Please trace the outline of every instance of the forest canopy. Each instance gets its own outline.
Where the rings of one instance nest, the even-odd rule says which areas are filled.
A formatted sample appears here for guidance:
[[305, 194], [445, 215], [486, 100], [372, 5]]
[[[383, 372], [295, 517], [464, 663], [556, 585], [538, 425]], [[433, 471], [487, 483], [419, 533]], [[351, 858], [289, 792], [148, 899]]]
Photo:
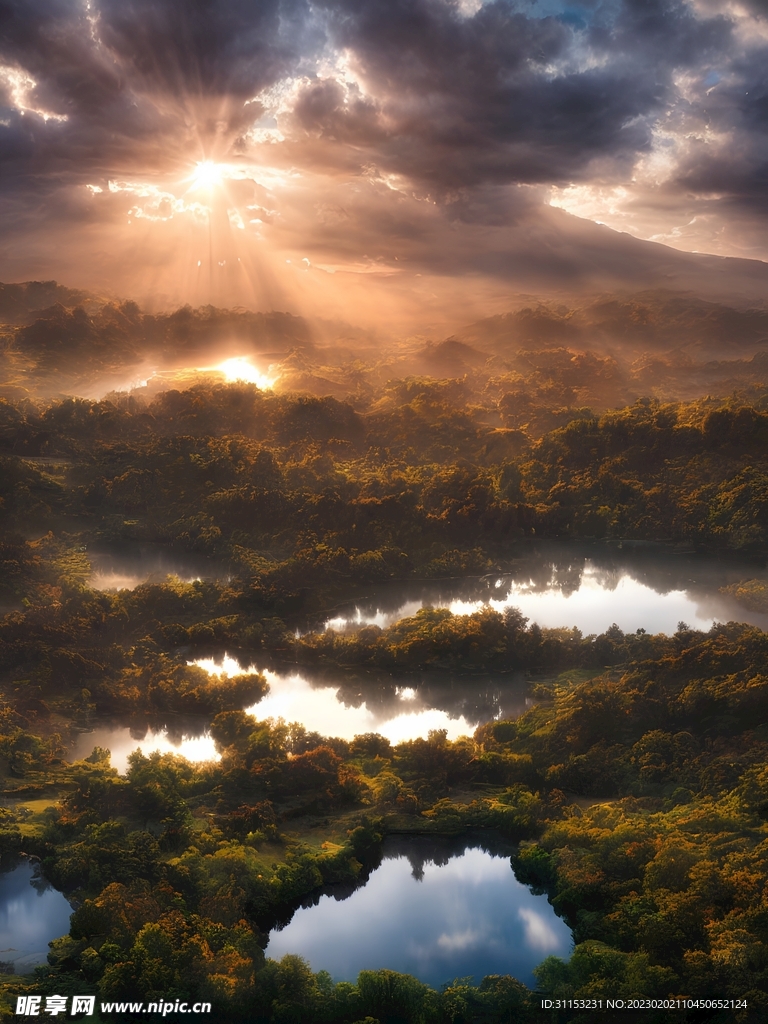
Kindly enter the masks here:
[[[341, 398], [208, 380], [151, 395], [113, 393], [102, 399], [9, 397], [0, 401], [0, 602], [0, 766], [8, 808], [0, 821], [2, 852], [35, 854], [50, 882], [78, 901], [70, 935], [58, 940], [33, 982], [8, 979], [2, 991], [89, 991], [114, 1000], [169, 995], [212, 1000], [231, 1021], [491, 1021], [540, 1019], [540, 998], [713, 996], [747, 1000], [747, 1009], [717, 1019], [762, 1020], [768, 987], [764, 931], [767, 833], [765, 633], [753, 625], [717, 623], [706, 633], [681, 624], [670, 635], [540, 627], [513, 606], [499, 612], [486, 602], [496, 581], [547, 540], [612, 544], [650, 541], [742, 560], [743, 579], [728, 591], [745, 609], [765, 608], [765, 586], [755, 577], [768, 552], [768, 394], [762, 384], [722, 397], [676, 402], [643, 397], [619, 408], [589, 408], [578, 380], [616, 371], [608, 358], [550, 350], [518, 355], [518, 370], [452, 380], [413, 374]], [[538, 995], [510, 977], [456, 980], [437, 991], [408, 976], [370, 970], [348, 984], [313, 971], [296, 955], [275, 963], [263, 954], [270, 928], [331, 887], [364, 885], [392, 834], [503, 838], [518, 878], [546, 895], [574, 933], [575, 950], [567, 961], [549, 958], [537, 970]], [[355, 702], [393, 692], [405, 680], [521, 674], [532, 705], [520, 718], [482, 723], [472, 735], [449, 740], [444, 730], [396, 744], [375, 732], [346, 739], [258, 715], [270, 684], [254, 665], [296, 668], [338, 681], [340, 699]], [[174, 754], [133, 754], [123, 776], [99, 746], [84, 760], [71, 761], [71, 742], [105, 715], [134, 729], [208, 730], [220, 759], [193, 764]], [[331, 614], [375, 588], [461, 580], [483, 604], [464, 616], [429, 604], [388, 624], [325, 628]], [[199, 561], [197, 580], [164, 574], [121, 588], [95, 589], [94, 564], [100, 550], [151, 544]], [[242, 671], [214, 676], [192, 662], [226, 652]], [[558, 1020], [592, 1020], [574, 1009]]]

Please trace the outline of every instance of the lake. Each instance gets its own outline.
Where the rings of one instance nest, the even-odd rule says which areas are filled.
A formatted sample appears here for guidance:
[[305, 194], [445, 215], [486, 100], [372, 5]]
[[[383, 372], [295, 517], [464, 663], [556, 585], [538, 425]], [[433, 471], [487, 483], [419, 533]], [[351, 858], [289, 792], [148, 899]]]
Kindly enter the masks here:
[[46, 964], [49, 942], [68, 933], [72, 908], [64, 896], [41, 878], [36, 866], [27, 859], [20, 859], [12, 868], [0, 872], [0, 962], [6, 971], [11, 967], [13, 973], [23, 974], [32, 972], [37, 965]]
[[572, 934], [543, 895], [535, 895], [514, 877], [509, 857], [475, 846], [448, 853], [440, 843], [407, 839], [385, 843], [383, 860], [364, 885], [344, 898], [322, 895], [315, 905], [298, 909], [284, 929], [272, 931], [265, 954], [275, 960], [290, 952], [305, 957], [314, 971], [327, 970], [335, 980], [355, 980], [360, 970], [385, 968], [414, 975], [435, 988], [458, 977], [473, 976], [477, 984], [487, 974], [510, 974], [529, 986], [534, 986], [533, 968], [550, 954], [567, 958], [572, 948]]

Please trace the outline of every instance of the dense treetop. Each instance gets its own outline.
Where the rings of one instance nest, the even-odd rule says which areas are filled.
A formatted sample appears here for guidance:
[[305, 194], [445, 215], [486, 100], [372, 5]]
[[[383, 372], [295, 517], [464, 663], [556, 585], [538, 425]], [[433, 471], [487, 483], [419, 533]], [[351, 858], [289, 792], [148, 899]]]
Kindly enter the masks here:
[[[762, 1020], [768, 988], [765, 926], [768, 690], [765, 633], [733, 622], [700, 634], [681, 623], [674, 636], [539, 628], [513, 608], [502, 614], [487, 606], [464, 617], [430, 606], [389, 626], [335, 632], [321, 627], [332, 609], [386, 583], [468, 578], [478, 596], [537, 540], [542, 538], [663, 540], [744, 557], [744, 579], [730, 590], [747, 607], [763, 608], [767, 595], [747, 562], [767, 554], [768, 401], [762, 391], [677, 404], [647, 400], [603, 412], [550, 404], [544, 431], [542, 408], [500, 377], [479, 403], [474, 382], [411, 378], [387, 383], [366, 403], [203, 382], [146, 400], [117, 393], [104, 400], [0, 401], [0, 771], [8, 806], [0, 821], [2, 851], [38, 853], [48, 878], [79, 901], [70, 936], [57, 941], [34, 991], [94, 991], [106, 998], [200, 997], [214, 999], [232, 1021], [524, 1021], [542, 1013], [531, 993], [508, 977], [454, 983], [439, 992], [392, 972], [363, 972], [356, 984], [334, 983], [292, 956], [275, 965], [262, 954], [269, 928], [329, 886], [363, 884], [392, 832], [505, 837], [519, 877], [547, 892], [574, 932], [576, 950], [568, 963], [548, 959], [538, 971], [540, 992], [570, 998], [686, 994], [748, 997], [749, 1008], [735, 1019]], [[518, 720], [491, 723], [452, 743], [440, 732], [396, 746], [374, 734], [347, 741], [244, 713], [268, 691], [258, 671], [214, 678], [189, 662], [225, 650], [247, 665], [298, 665], [308, 673], [331, 673], [345, 698], [362, 700], [419, 674], [524, 673], [536, 704]], [[119, 776], [102, 749], [74, 765], [65, 760], [71, 739], [101, 715], [135, 727], [209, 728], [222, 760], [196, 766], [172, 755], [133, 755], [127, 776]], [[170, 576], [112, 592], [92, 589], [92, 559], [100, 547], [153, 542], [202, 560], [207, 568], [191, 583]]]

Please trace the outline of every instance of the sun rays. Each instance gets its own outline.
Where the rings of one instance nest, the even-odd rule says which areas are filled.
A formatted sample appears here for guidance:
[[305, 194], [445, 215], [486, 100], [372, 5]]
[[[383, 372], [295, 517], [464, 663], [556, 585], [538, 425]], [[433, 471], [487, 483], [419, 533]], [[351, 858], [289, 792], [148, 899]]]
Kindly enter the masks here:
[[201, 189], [210, 190], [214, 188], [222, 186], [226, 176], [226, 170], [225, 165], [219, 164], [212, 160], [203, 160], [196, 163], [195, 168], [190, 179], [190, 186], [189, 191]]

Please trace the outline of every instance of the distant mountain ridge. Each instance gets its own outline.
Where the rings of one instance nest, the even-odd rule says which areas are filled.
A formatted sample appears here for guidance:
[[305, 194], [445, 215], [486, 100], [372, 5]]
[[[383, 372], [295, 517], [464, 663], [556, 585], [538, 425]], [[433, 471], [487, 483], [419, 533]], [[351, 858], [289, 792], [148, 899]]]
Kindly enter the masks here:
[[[303, 317], [281, 311], [255, 312], [244, 308], [184, 307], [165, 313], [145, 313], [134, 301], [106, 302], [82, 290], [65, 287], [51, 281], [0, 285], [0, 313], [12, 327], [12, 348], [38, 373], [70, 372], [78, 362], [90, 371], [112, 371], [149, 361], [156, 367], [199, 364], [213, 353], [256, 355], [267, 361], [306, 370], [307, 359], [338, 365], [363, 357], [374, 362], [397, 352], [369, 331], [344, 323]], [[535, 299], [521, 308], [466, 324], [446, 339], [435, 339], [413, 352], [415, 370], [453, 377], [484, 365], [489, 356], [506, 357], [525, 350], [565, 349], [609, 353], [632, 360], [641, 354], [701, 362], [747, 358], [768, 349], [768, 306], [742, 308], [667, 289], [656, 289], [627, 294], [607, 294], [568, 304]], [[53, 305], [37, 306], [54, 297]]]
[[30, 315], [58, 304], [68, 307], [88, 306], [99, 301], [95, 296], [85, 290], [69, 288], [58, 284], [54, 279], [47, 281], [31, 281], [5, 284], [0, 282], [0, 322], [15, 324], [27, 322]]
[[604, 350], [621, 349], [626, 355], [635, 352], [680, 352], [699, 358], [727, 358], [768, 346], [768, 308], [738, 309], [723, 303], [710, 302], [691, 295], [662, 290], [651, 290], [625, 297], [605, 296], [575, 309], [561, 304], [543, 303], [478, 321], [456, 332], [456, 339], [466, 345], [496, 354], [527, 348], [565, 347]]
[[686, 293], [713, 301], [741, 306], [760, 305], [768, 301], [768, 262], [758, 259], [686, 251], [660, 242], [643, 239], [552, 207], [543, 206], [507, 233], [502, 246], [489, 246], [475, 261], [473, 270], [504, 281], [518, 291], [551, 298], [558, 295], [571, 305], [578, 304], [581, 296], [630, 294], [652, 289], [663, 289], [680, 294]]

